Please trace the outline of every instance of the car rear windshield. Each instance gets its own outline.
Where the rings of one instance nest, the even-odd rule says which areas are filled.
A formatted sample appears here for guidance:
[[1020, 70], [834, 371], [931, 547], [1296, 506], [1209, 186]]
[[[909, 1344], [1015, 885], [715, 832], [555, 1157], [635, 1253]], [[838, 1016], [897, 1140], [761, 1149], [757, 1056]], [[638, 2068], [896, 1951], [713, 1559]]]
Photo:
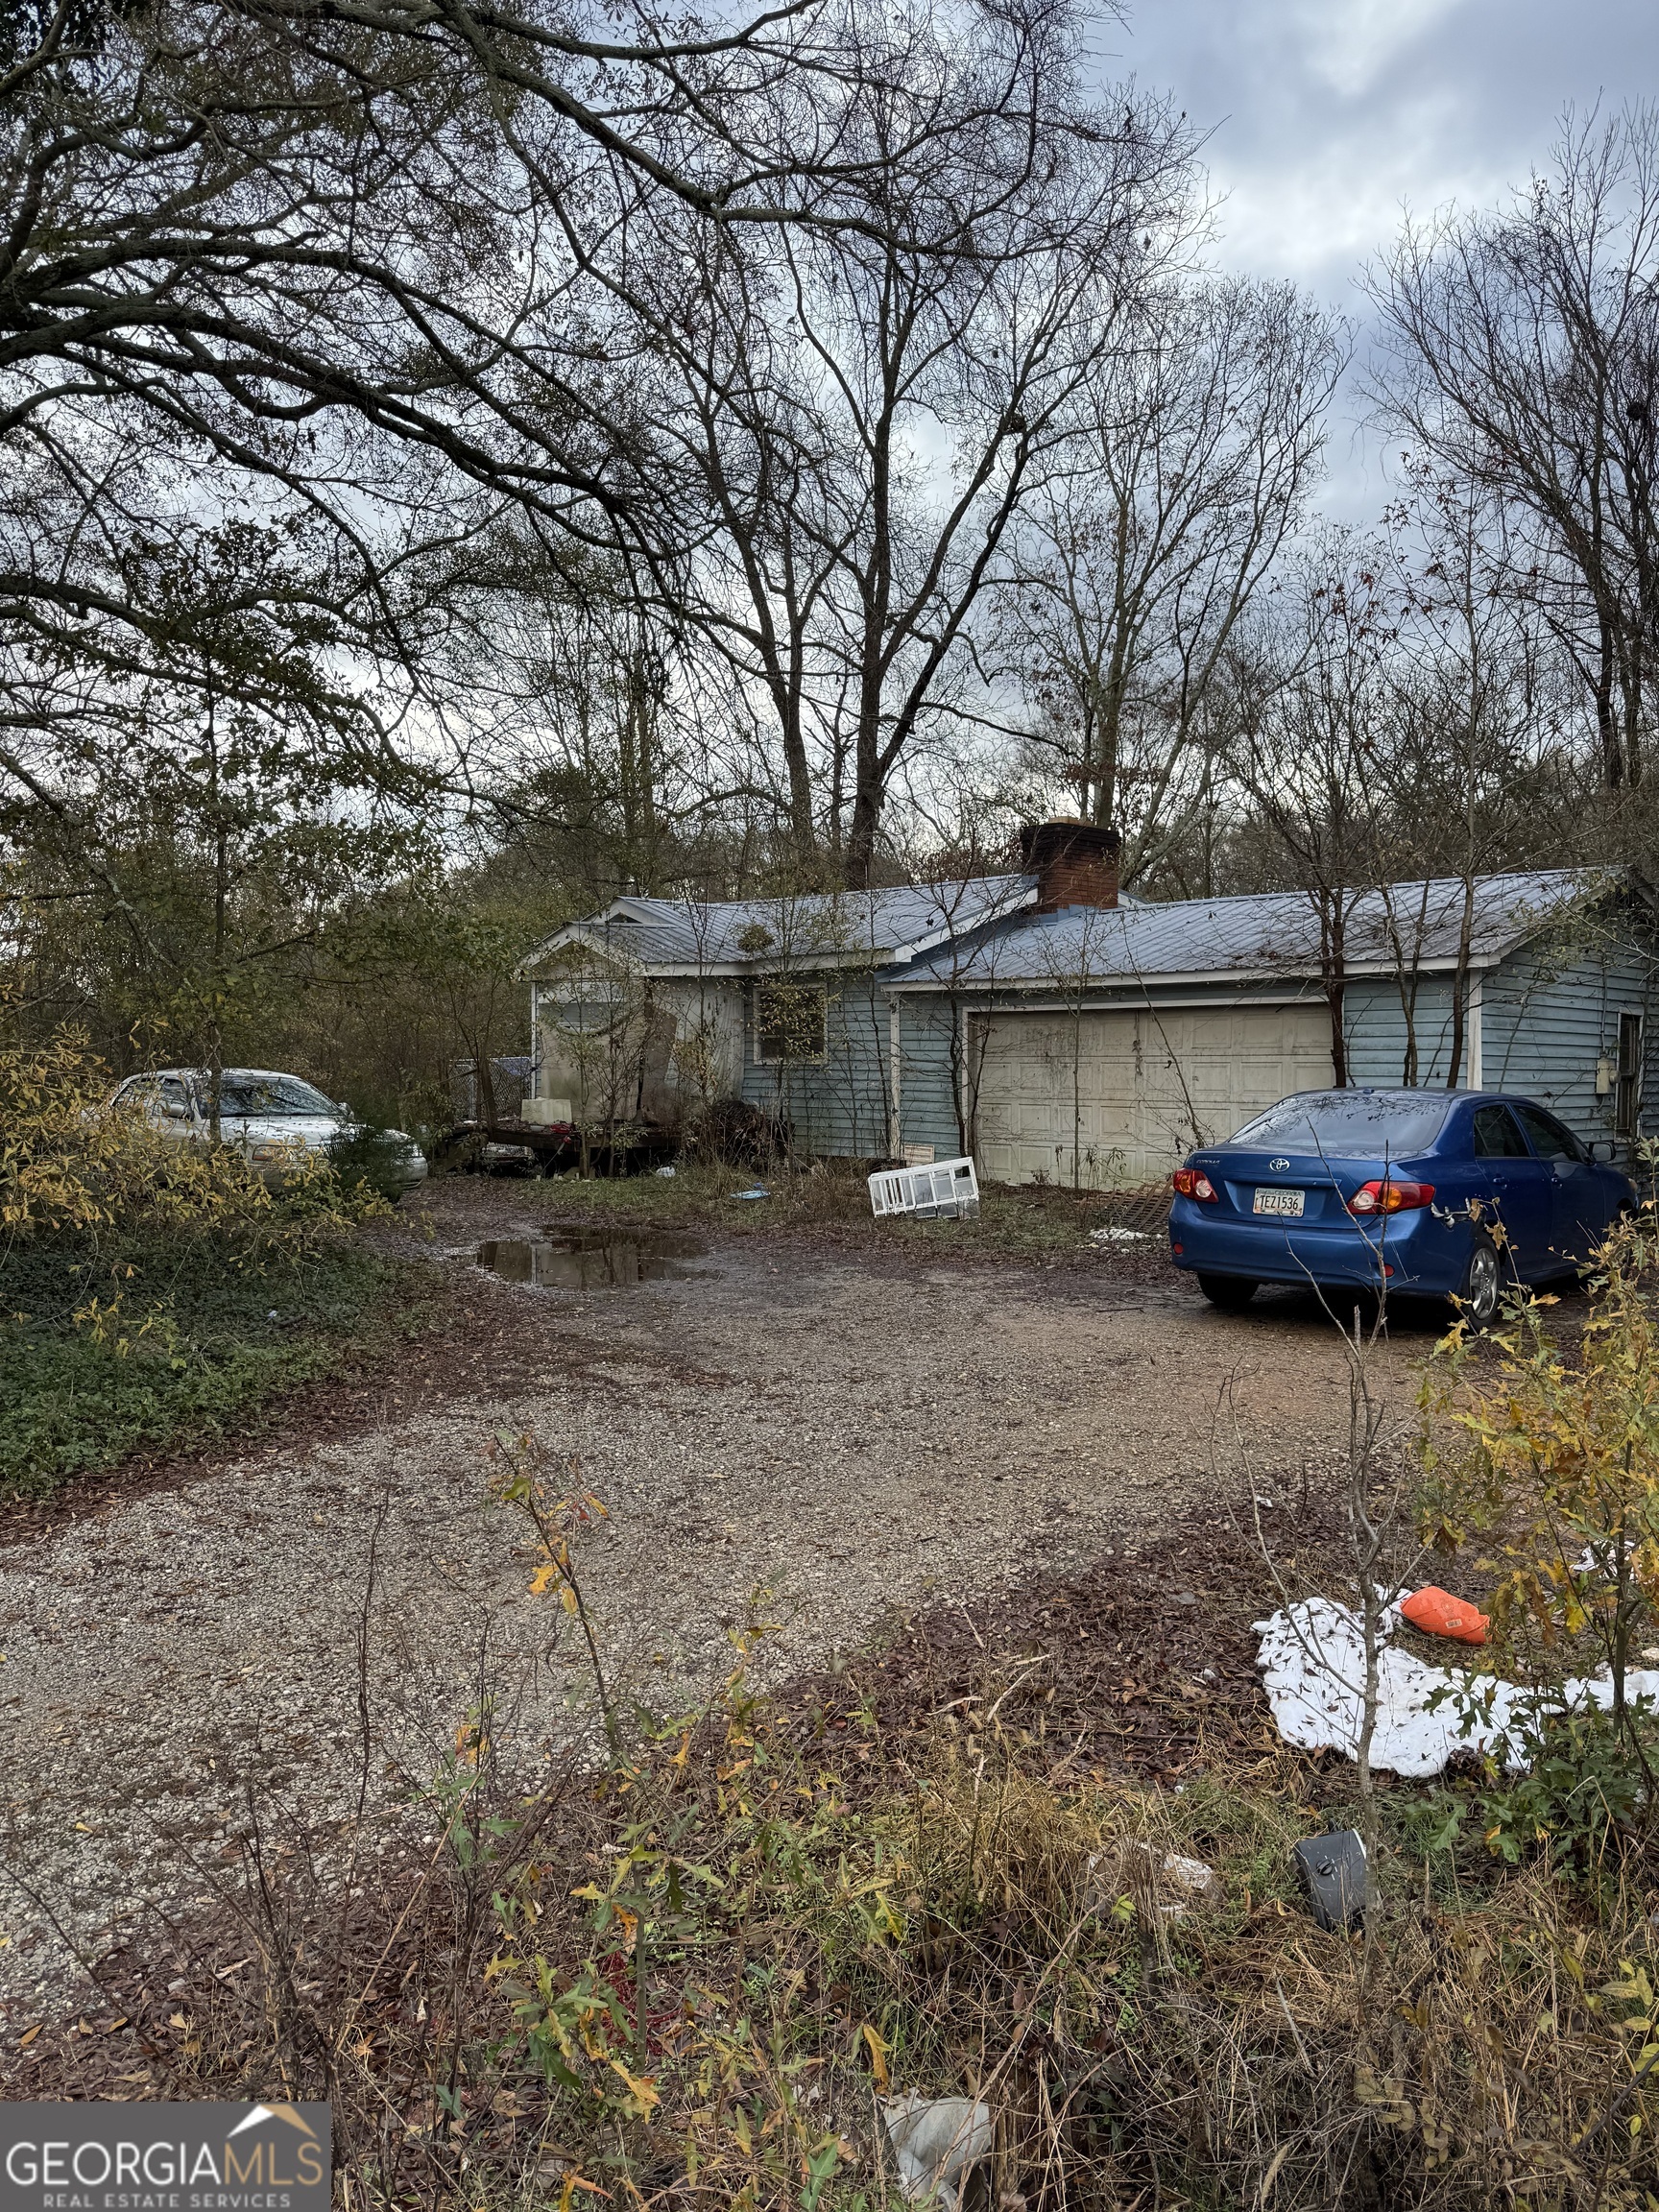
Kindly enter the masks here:
[[271, 1118], [335, 1115], [336, 1109], [323, 1094], [301, 1079], [284, 1075], [226, 1074], [222, 1079], [221, 1115], [231, 1118]]
[[1350, 1091], [1300, 1094], [1287, 1098], [1247, 1123], [1228, 1142], [1235, 1145], [1281, 1148], [1288, 1152], [1344, 1158], [1405, 1158], [1420, 1153], [1435, 1141], [1452, 1102], [1447, 1098], [1425, 1099], [1421, 1094]]

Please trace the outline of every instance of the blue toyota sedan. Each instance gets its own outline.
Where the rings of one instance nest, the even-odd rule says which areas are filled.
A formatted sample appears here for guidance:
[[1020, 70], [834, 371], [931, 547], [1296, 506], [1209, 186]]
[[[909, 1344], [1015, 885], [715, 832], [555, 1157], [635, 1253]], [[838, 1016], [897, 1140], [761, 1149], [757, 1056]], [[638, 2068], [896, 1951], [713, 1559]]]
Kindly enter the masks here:
[[1635, 1206], [1634, 1186], [1547, 1111], [1528, 1099], [1466, 1091], [1345, 1089], [1293, 1094], [1250, 1121], [1226, 1143], [1195, 1150], [1175, 1173], [1169, 1230], [1174, 1264], [1196, 1273], [1200, 1288], [1218, 1307], [1240, 1308], [1263, 1283], [1456, 1300], [1476, 1327], [1491, 1321], [1506, 1286], [1541, 1283], [1580, 1266], [1615, 1218]]

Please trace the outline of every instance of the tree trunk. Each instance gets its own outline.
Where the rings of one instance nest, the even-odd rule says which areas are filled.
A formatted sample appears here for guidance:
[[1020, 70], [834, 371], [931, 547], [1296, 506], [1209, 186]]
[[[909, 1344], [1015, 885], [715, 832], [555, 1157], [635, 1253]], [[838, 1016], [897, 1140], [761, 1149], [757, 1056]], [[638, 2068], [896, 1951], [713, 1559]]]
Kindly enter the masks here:
[[1596, 718], [1601, 752], [1604, 787], [1610, 790], [1621, 788], [1624, 781], [1623, 749], [1613, 707], [1614, 668], [1613, 641], [1607, 616], [1603, 613], [1599, 618], [1599, 660], [1595, 694]]
[[1334, 1088], [1347, 1088], [1349, 1081], [1345, 1033], [1345, 919], [1338, 891], [1334, 909], [1328, 909], [1324, 918], [1327, 940], [1325, 967], [1327, 995], [1331, 1022]]
[[1467, 1000], [1475, 897], [1474, 875], [1468, 874], [1465, 878], [1456, 963], [1453, 987], [1453, 1019], [1447, 1089], [1454, 1090], [1459, 1086], [1466, 1037]]

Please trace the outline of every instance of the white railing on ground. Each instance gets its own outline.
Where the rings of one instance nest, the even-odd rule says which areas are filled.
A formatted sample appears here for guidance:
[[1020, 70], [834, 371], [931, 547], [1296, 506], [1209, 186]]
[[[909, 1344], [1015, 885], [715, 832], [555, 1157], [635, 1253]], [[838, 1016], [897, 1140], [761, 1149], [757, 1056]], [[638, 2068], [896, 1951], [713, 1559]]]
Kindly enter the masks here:
[[970, 1217], [979, 1214], [979, 1195], [974, 1160], [964, 1157], [927, 1165], [878, 1170], [868, 1178], [873, 1213], [877, 1218], [903, 1215], [918, 1218]]

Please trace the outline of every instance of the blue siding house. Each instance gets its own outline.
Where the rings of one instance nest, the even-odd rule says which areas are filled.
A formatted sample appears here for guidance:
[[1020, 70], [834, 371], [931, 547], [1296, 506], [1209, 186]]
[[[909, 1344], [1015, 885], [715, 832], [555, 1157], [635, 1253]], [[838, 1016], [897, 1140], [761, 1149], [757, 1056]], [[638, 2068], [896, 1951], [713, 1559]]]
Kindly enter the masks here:
[[1584, 1137], [1633, 1142], [1649, 1130], [1646, 1070], [1659, 931], [1647, 885], [1621, 872], [1553, 872], [1397, 884], [1318, 900], [1297, 892], [1152, 903], [1118, 898], [1115, 833], [1078, 823], [1028, 828], [1019, 873], [911, 887], [716, 903], [625, 897], [539, 946], [526, 961], [538, 1071], [531, 1118], [684, 1120], [715, 1097], [737, 1096], [788, 1122], [804, 1151], [862, 1159], [974, 1154], [985, 1178], [1104, 1187], [1143, 1185], [1287, 1093], [1334, 1083], [1449, 1085], [1522, 1092], [1549, 1105]]

